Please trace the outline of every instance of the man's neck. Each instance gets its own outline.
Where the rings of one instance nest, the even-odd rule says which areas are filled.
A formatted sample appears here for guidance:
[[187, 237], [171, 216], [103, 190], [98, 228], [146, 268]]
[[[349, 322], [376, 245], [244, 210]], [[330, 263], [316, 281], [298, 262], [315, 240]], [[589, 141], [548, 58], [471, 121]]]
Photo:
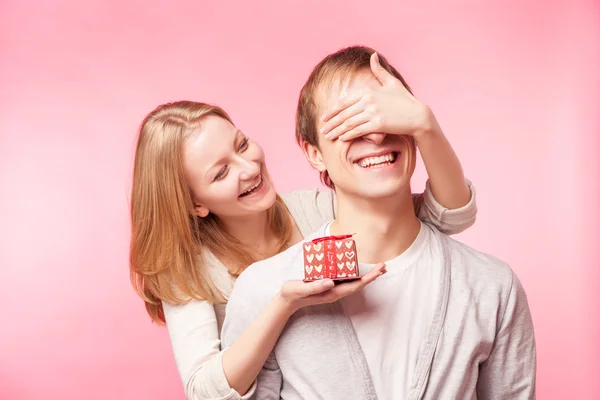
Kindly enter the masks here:
[[371, 264], [392, 260], [408, 249], [416, 238], [420, 230], [420, 223], [415, 214], [412, 196], [409, 186], [404, 192], [385, 199], [359, 199], [354, 196], [341, 193], [337, 194], [338, 208], [337, 218], [331, 226], [331, 235], [356, 234], [353, 238], [356, 244], [360, 262]]

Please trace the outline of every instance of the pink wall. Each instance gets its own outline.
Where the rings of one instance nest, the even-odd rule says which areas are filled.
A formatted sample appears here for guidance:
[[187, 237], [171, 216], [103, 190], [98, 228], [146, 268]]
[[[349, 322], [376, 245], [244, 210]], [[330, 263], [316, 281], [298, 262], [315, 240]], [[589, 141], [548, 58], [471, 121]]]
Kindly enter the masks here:
[[[480, 212], [476, 226], [461, 236], [468, 244], [509, 261], [520, 276], [528, 293], [537, 333], [539, 399], [599, 399], [600, 311], [598, 232], [600, 164], [597, 160], [600, 99], [600, 8], [595, 1], [541, 1], [426, 2], [366, 1], [326, 2], [258, 2], [184, 1], [169, 7], [158, 1], [127, 1], [81, 2], [70, 0], [38, 2], [0, 1], [0, 303], [4, 306], [0, 334], [0, 399], [171, 399], [184, 397], [165, 329], [152, 326], [128, 282], [128, 193], [136, 129], [145, 113], [161, 102], [186, 98], [219, 103], [230, 112], [239, 126], [264, 145], [274, 180], [281, 191], [313, 187], [318, 181], [293, 142], [295, 103], [299, 89], [314, 64], [327, 53], [349, 44], [363, 43], [381, 50], [403, 73], [419, 96], [432, 106], [477, 187]], [[415, 190], [423, 187], [423, 168], [415, 179]]]

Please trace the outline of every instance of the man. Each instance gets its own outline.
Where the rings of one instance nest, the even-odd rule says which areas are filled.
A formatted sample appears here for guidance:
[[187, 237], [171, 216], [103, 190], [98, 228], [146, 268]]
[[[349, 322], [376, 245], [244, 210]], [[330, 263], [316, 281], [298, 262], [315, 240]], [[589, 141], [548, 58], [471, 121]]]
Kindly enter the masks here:
[[[294, 314], [259, 376], [255, 395], [256, 399], [535, 399], [535, 378], [536, 360], [533, 327], [525, 293], [518, 279], [506, 264], [451, 239], [416, 218], [411, 196], [410, 181], [415, 166], [416, 144], [426, 146], [431, 137], [444, 137], [431, 111], [414, 98], [400, 74], [372, 50], [364, 47], [351, 47], [328, 56], [315, 68], [301, 92], [297, 115], [297, 138], [311, 164], [320, 171], [323, 181], [336, 190], [337, 218], [307, 238], [353, 233], [362, 274], [379, 261], [386, 260], [387, 273], [361, 291], [332, 304], [304, 308]], [[282, 282], [303, 277], [303, 255], [301, 243], [272, 258], [252, 265], [239, 277], [229, 300], [222, 338], [224, 348], [234, 341], [280, 288]], [[395, 92], [400, 94], [402, 124], [382, 117], [386, 101], [377, 101]]]

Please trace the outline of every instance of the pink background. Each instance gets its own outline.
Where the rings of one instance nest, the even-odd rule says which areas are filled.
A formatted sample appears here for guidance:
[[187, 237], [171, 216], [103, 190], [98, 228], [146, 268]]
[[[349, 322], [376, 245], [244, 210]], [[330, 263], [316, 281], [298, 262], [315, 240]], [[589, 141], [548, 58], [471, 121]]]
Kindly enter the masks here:
[[[165, 329], [153, 326], [128, 282], [128, 196], [136, 130], [145, 114], [160, 103], [184, 98], [218, 103], [231, 113], [238, 126], [265, 146], [272, 177], [281, 191], [314, 187], [318, 181], [293, 141], [294, 112], [298, 93], [311, 68], [326, 54], [350, 44], [367, 44], [380, 50], [400, 69], [419, 97], [431, 105], [461, 158], [468, 176], [477, 186], [480, 211], [477, 224], [460, 238], [466, 243], [507, 260], [522, 279], [529, 296], [538, 342], [538, 399], [599, 399], [600, 314], [598, 233], [600, 165], [596, 158], [600, 125], [600, 5], [593, 1], [527, 1], [447, 2], [349, 1], [260, 2], [182, 1], [169, 7], [156, 0], [85, 2], [70, 0], [39, 2], [5, 0], [0, 3], [0, 301], [3, 307], [0, 331], [0, 399], [167, 399], [184, 398]], [[425, 175], [419, 168], [413, 190], [422, 190]]]

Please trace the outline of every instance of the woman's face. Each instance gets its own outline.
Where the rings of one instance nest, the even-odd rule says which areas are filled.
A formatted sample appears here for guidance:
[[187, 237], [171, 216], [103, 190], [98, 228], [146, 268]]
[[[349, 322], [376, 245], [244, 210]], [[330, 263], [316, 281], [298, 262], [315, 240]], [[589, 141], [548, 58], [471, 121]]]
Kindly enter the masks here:
[[249, 139], [231, 123], [224, 118], [214, 115], [210, 115], [202, 119], [200, 126], [185, 142], [183, 148], [183, 160], [186, 179], [192, 192], [196, 216], [205, 217], [210, 212], [221, 218], [249, 216], [266, 210], [274, 204], [276, 195], [266, 168], [263, 150], [258, 144]]

